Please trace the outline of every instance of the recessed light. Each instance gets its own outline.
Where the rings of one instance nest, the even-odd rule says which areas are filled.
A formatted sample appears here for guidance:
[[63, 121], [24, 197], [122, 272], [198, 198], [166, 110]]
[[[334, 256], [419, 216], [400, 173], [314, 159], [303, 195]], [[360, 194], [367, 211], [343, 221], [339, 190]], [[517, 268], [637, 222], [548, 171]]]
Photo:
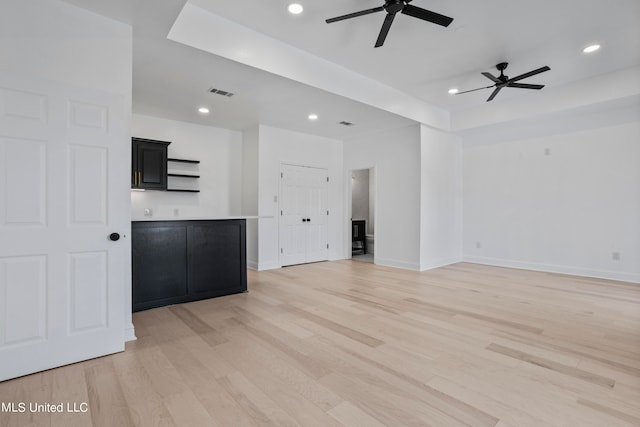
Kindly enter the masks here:
[[318, 115], [316, 114], [309, 114], [308, 119], [311, 120], [316, 120], [318, 119]]
[[209, 109], [205, 107], [202, 107], [198, 109], [199, 112], [203, 114], [207, 114], [211, 111]]
[[456, 88], [452, 88], [448, 90], [448, 93], [453, 95], [458, 93], [459, 91], [460, 90]]
[[293, 3], [288, 6], [288, 11], [293, 14], [298, 14], [302, 13], [303, 9], [303, 6], [297, 3]]
[[583, 49], [583, 53], [592, 53], [600, 49], [601, 46], [598, 44], [595, 44], [588, 46]]

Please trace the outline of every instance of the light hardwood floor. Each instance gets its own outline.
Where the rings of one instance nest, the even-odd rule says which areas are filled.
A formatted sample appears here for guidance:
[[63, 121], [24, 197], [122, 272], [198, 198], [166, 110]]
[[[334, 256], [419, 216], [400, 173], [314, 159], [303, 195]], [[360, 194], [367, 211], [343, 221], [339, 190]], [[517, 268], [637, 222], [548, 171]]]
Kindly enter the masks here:
[[462, 263], [421, 273], [347, 261], [304, 265], [263, 272], [249, 271], [249, 293], [135, 313], [134, 320], [138, 340], [127, 344], [126, 352], [0, 383], [1, 402], [87, 402], [90, 410], [86, 413], [40, 414], [0, 413], [0, 427], [33, 425], [70, 426], [365, 426], [490, 426], [505, 427], [548, 426], [587, 427], [640, 426], [640, 285], [619, 282]]

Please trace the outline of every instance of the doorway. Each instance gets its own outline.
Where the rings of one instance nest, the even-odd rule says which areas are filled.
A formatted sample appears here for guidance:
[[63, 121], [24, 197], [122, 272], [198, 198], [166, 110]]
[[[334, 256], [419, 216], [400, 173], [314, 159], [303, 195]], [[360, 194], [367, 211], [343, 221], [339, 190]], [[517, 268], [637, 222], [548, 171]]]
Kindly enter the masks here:
[[354, 260], [372, 263], [375, 263], [375, 213], [376, 183], [375, 168], [371, 168], [351, 170], [351, 220], [349, 238], [350, 236], [351, 258]]

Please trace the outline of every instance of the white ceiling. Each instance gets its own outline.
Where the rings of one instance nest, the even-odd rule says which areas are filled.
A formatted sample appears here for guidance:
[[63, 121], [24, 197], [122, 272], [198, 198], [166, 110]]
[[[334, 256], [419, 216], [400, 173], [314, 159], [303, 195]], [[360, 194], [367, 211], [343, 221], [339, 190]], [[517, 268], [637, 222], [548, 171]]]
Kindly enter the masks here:
[[[413, 0], [413, 5], [453, 17], [453, 24], [445, 28], [404, 15], [397, 15], [383, 47], [373, 47], [385, 15], [381, 12], [326, 25], [325, 19], [382, 5], [383, 0], [298, 0], [306, 9], [300, 16], [287, 13], [288, 0], [190, 0], [191, 4], [242, 27], [255, 36], [271, 38], [275, 42], [311, 55], [403, 93], [426, 104], [455, 114], [529, 102], [542, 102], [549, 93], [610, 73], [640, 66], [640, 2], [636, 0], [577, 0], [522, 2], [510, 0]], [[110, 0], [66, 0], [74, 4], [134, 25], [134, 112], [236, 129], [242, 129], [261, 123], [337, 138], [406, 125], [413, 122], [410, 118], [351, 100], [329, 91], [321, 84], [301, 83], [239, 62], [168, 40], [167, 36], [184, 5], [185, 0]], [[496, 75], [495, 64], [504, 60], [510, 63], [506, 74], [513, 76], [548, 64], [552, 70], [522, 82], [546, 84], [542, 92], [506, 88], [488, 105], [489, 90], [454, 96], [447, 94], [448, 88], [471, 89], [492, 83], [479, 73], [486, 70]], [[206, 41], [224, 46], [224, 51], [241, 51], [246, 40], [228, 36]], [[233, 98], [223, 98], [206, 92], [211, 86], [237, 93]], [[603, 49], [591, 55], [582, 54], [582, 47], [592, 43], [600, 43]], [[213, 110], [208, 117], [199, 116], [196, 110], [202, 104]], [[305, 117], [310, 112], [316, 112], [321, 118], [312, 124]], [[341, 119], [357, 124], [348, 128], [337, 124]]]

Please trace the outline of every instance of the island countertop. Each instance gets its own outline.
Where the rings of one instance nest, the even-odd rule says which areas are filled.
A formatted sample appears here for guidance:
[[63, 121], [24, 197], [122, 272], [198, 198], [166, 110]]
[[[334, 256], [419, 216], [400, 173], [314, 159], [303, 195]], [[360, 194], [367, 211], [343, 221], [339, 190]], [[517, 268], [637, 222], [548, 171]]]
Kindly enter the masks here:
[[132, 222], [139, 222], [162, 221], [212, 221], [227, 220], [250, 219], [258, 219], [258, 216], [217, 216], [195, 217], [187, 217], [173, 216], [171, 217], [146, 217], [142, 218], [132, 219]]

